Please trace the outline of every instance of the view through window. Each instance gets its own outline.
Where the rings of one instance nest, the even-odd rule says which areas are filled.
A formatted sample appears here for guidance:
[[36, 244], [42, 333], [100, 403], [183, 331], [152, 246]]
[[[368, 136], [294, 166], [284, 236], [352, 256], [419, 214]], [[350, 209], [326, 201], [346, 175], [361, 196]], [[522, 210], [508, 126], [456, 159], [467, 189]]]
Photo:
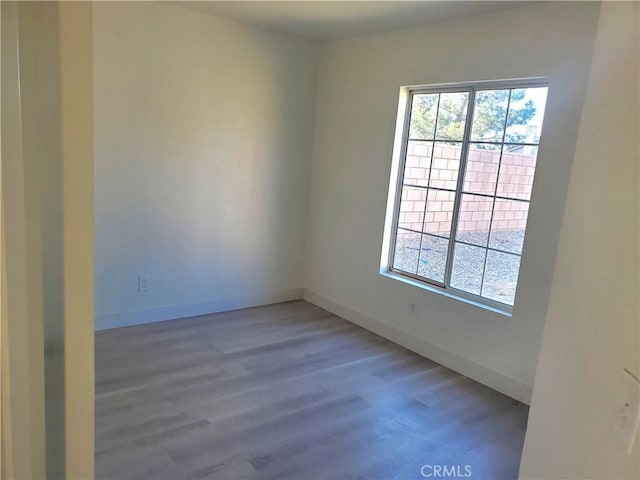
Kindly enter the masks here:
[[409, 97], [409, 114], [403, 137], [403, 163], [401, 167], [390, 254], [390, 270], [497, 306], [513, 306], [515, 295], [548, 87], [540, 83], [512, 82], [490, 87], [479, 85], [437, 90], [423, 89], [411, 90]]

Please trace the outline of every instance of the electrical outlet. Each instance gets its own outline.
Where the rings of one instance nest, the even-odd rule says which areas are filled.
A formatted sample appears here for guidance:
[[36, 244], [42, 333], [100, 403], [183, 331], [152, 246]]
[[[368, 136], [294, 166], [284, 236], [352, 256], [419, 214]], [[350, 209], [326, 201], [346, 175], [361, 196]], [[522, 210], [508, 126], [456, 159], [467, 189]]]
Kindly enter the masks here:
[[611, 423], [611, 427], [614, 437], [627, 454], [631, 454], [635, 440], [638, 434], [638, 430], [640, 423], [640, 380], [624, 368], [622, 383], [616, 404], [613, 419]]
[[416, 317], [418, 314], [418, 306], [416, 302], [410, 302], [409, 307], [409, 312], [411, 316]]
[[146, 275], [139, 275], [138, 278], [138, 292], [145, 292], [149, 290], [149, 277]]

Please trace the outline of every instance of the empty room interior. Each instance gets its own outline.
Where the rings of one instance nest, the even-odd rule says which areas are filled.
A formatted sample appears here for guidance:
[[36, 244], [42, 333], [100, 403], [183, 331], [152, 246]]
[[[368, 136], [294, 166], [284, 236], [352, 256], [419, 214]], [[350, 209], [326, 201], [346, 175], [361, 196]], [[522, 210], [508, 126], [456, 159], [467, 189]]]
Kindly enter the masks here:
[[216, 479], [640, 479], [639, 429], [640, 415], [640, 4], [636, 2], [297, 1], [279, 2], [2, 2], [2, 478]]

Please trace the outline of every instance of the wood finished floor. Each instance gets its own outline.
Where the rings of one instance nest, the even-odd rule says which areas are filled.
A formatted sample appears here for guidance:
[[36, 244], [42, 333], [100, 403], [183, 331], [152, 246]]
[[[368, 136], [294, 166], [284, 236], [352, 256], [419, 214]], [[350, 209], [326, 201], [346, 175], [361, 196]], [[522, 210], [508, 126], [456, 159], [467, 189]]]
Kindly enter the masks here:
[[212, 478], [225, 479], [420, 479], [422, 465], [459, 466], [461, 476], [469, 464], [472, 480], [517, 478], [528, 410], [527, 406], [383, 339], [307, 302], [298, 301], [244, 310], [96, 332], [96, 478], [115, 479], [133, 478], [164, 479]]

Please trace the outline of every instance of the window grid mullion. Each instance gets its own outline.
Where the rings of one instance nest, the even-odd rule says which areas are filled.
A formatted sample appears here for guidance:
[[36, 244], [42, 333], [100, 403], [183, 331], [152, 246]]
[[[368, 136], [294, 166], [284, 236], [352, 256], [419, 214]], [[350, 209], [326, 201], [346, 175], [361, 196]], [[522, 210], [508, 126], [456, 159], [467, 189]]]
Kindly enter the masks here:
[[[473, 192], [463, 190], [461, 194], [464, 194], [492, 199], [521, 202], [530, 203], [530, 199], [522, 198], [509, 197], [502, 195]], [[402, 186], [407, 187], [421, 189], [429, 189], [438, 191], [442, 191], [452, 193], [456, 193], [456, 189], [450, 189], [439, 187], [430, 187], [422, 185], [403, 183]], [[497, 180], [496, 182], [496, 189], [497, 187]]]
[[402, 199], [402, 195], [406, 166], [406, 161], [411, 117], [413, 113], [413, 92], [407, 95], [407, 102], [403, 127], [403, 132], [401, 149], [400, 173], [398, 183], [396, 188], [395, 209], [393, 217], [392, 230], [392, 235], [388, 260], [389, 268], [393, 269], [395, 258], [395, 251], [397, 240], [398, 225], [400, 212], [400, 206]]
[[[499, 200], [514, 201], [521, 202], [530, 203], [530, 199], [520, 198], [516, 198], [508, 197], [501, 195], [490, 194], [474, 192], [464, 191], [463, 189], [463, 194], [474, 196], [482, 197], [491, 199], [495, 198]], [[411, 185], [409, 184], [405, 186], [421, 188], [420, 186], [416, 185]], [[497, 188], [497, 181], [496, 186]]]
[[506, 137], [506, 129], [508, 125], [508, 117], [511, 104], [511, 97], [513, 89], [510, 89], [505, 117], [503, 135], [501, 145], [500, 155], [496, 180], [496, 184], [493, 197], [491, 214], [489, 223], [489, 227], [487, 239], [487, 249], [485, 249], [485, 256], [482, 274], [479, 294], [482, 296], [486, 269], [488, 258], [488, 248], [490, 244], [493, 218], [495, 210], [498, 183], [500, 179], [500, 172], [502, 164], [502, 159], [504, 151], [504, 141]]
[[[460, 140], [442, 139], [439, 139], [435, 138], [435, 134], [434, 133], [434, 138], [430, 139], [426, 139], [410, 138], [407, 139], [407, 142], [432, 142], [453, 143], [459, 144], [464, 143]], [[515, 144], [513, 145], [518, 145], [529, 146], [528, 144]], [[538, 146], [538, 144], [531, 144], [531, 146]], [[478, 143], [480, 142], [476, 142], [474, 143]]]
[[[475, 144], [492, 145], [498, 145], [503, 146], [501, 145], [518, 146], [526, 146], [539, 147], [539, 143], [521, 142], [502, 142], [480, 141], [472, 141], [471, 143]], [[503, 138], [504, 140], [504, 135]]]
[[[519, 257], [523, 255], [514, 252], [496, 248], [472, 243], [466, 241], [460, 240], [456, 240], [456, 243], [478, 248], [499, 253], [502, 253]], [[411, 231], [413, 230], [406, 229], [405, 230]], [[419, 233], [418, 231], [413, 233]], [[446, 239], [446, 237], [440, 237]]]
[[[431, 174], [433, 170], [433, 162], [435, 147], [435, 138], [437, 133], [439, 110], [441, 99], [441, 94], [438, 94], [438, 101], [436, 109], [436, 114], [435, 118], [433, 136], [432, 149], [429, 167], [429, 172], [427, 180], [427, 187], [425, 195], [425, 203], [423, 211], [422, 226], [422, 233], [420, 237], [420, 242], [418, 252], [418, 257], [416, 266], [416, 270], [415, 274], [418, 275], [421, 254], [422, 252], [422, 245], [424, 234], [427, 208], [428, 204], [429, 195], [429, 189]], [[412, 102], [413, 100], [413, 94], [412, 96]], [[407, 145], [408, 147], [408, 140]]]
[[[397, 230], [402, 230], [413, 233], [420, 234], [428, 235], [434, 237], [443, 239], [448, 241], [449, 237], [437, 234], [425, 232], [423, 231], [418, 231], [410, 228], [404, 227], [398, 227]], [[505, 253], [509, 253], [511, 252], [507, 252]]]
[[420, 189], [426, 190], [428, 189], [436, 191], [441, 191], [450, 193], [454, 193], [457, 191], [454, 189], [450, 189], [439, 187], [432, 187], [421, 185], [409, 184], [403, 183], [403, 187], [415, 188]]
[[457, 233], [457, 227], [462, 191], [466, 169], [470, 138], [471, 128], [473, 121], [476, 87], [469, 88], [469, 94], [466, 120], [462, 144], [459, 170], [453, 209], [448, 249], [445, 267], [445, 275], [444, 282], [445, 288], [450, 287], [450, 283], [452, 271], [452, 266], [454, 254], [455, 240]]

